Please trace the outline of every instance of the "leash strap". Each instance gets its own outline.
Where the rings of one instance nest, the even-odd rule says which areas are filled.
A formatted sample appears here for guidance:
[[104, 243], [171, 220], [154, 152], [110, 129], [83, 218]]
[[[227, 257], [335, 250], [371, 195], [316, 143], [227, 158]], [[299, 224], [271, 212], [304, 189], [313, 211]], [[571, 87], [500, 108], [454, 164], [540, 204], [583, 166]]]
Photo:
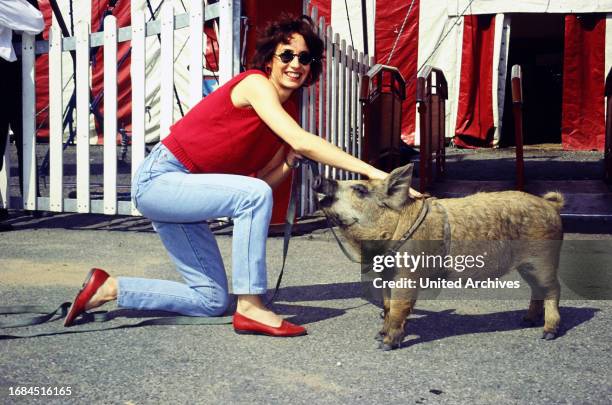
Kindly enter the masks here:
[[[65, 302], [56, 308], [44, 306], [23, 305], [17, 306], [4, 306], [0, 307], [0, 315], [10, 315], [38, 313], [43, 315], [31, 317], [17, 321], [0, 322], [0, 329], [4, 329], [33, 326], [48, 322], [64, 319], [72, 302]], [[214, 325], [231, 324], [232, 320], [232, 316], [218, 317], [201, 317], [179, 316], [171, 316], [161, 318], [147, 319], [136, 324], [122, 325], [115, 327], [94, 330], [96, 331], [111, 330], [144, 326], [161, 325]], [[11, 334], [0, 334], [0, 340], [27, 338], [65, 334], [89, 332], [93, 330], [66, 330], [59, 332], [49, 332], [17, 335]], [[97, 311], [95, 312], [85, 312], [82, 316], [86, 322], [107, 322], [117, 317], [113, 312], [103, 311]]]
[[[11, 322], [0, 322], [0, 329], [32, 326], [61, 319], [65, 317], [71, 304], [70, 302], [65, 302], [55, 309], [43, 306], [10, 306], [0, 307], [0, 315], [27, 314], [38, 313], [43, 315], [28, 318], [24, 320]], [[149, 319], [135, 324], [118, 326], [99, 330], [107, 330], [154, 325], [214, 325], [229, 324], [233, 321], [231, 316], [221, 317], [205, 317], [171, 316], [172, 317]], [[273, 293], [266, 305], [269, 305], [276, 299], [283, 277], [292, 229], [295, 217], [297, 189], [296, 172], [294, 168], [292, 179], [290, 198], [284, 227], [283, 256], [281, 270]], [[424, 220], [429, 210], [429, 203], [425, 201], [417, 220], [409, 230], [398, 242], [391, 252], [399, 249], [404, 242], [412, 236]], [[92, 313], [85, 312], [82, 316], [91, 322], [106, 322], [114, 318], [108, 311], [101, 311]], [[64, 331], [58, 332], [23, 335], [0, 335], [0, 340], [7, 339], [14, 339], [72, 333], [81, 333], [86, 331]], [[329, 223], [329, 219], [326, 217], [328, 226], [342, 251], [349, 260], [356, 263], [361, 263], [353, 257], [344, 246]], [[311, 160], [305, 158], [303, 162], [310, 168], [313, 178], [319, 175], [318, 164]]]
[[[11, 306], [0, 306], [0, 315], [33, 314], [43, 314], [16, 321], [0, 322], [0, 329], [33, 326], [52, 321], [63, 319], [67, 314], [72, 302], [64, 302], [57, 308], [31, 305]], [[213, 325], [232, 324], [232, 316], [220, 317], [205, 317], [171, 316], [170, 317], [150, 319], [133, 324], [99, 330], [108, 330], [132, 327], [156, 325]], [[277, 296], [283, 277], [292, 229], [295, 221], [297, 188], [296, 173], [294, 168], [292, 177], [290, 197], [284, 229], [283, 252], [282, 267], [276, 283], [274, 292], [265, 305], [271, 305]], [[116, 317], [111, 313], [105, 310], [92, 313], [86, 312], [82, 315], [88, 322], [106, 322]], [[24, 335], [0, 335], [0, 340], [45, 336], [70, 333], [81, 333], [77, 331], [56, 332]], [[318, 172], [315, 162], [307, 161], [315, 177]]]
[[361, 264], [362, 262], [358, 260], [348, 251], [340, 240], [333, 228], [330, 224], [326, 216], [328, 229], [330, 230], [336, 241], [339, 247], [347, 259], [355, 263]]
[[429, 201], [425, 200], [420, 210], [417, 218], [413, 224], [409, 229], [397, 242], [393, 248], [388, 251], [390, 253], [396, 253], [403, 245], [407, 240], [411, 238], [421, 225], [429, 212], [430, 206]]
[[[344, 246], [330, 224], [329, 218], [325, 214], [327, 226], [333, 235], [337, 243], [341, 250], [347, 258], [351, 261], [355, 263], [361, 263], [360, 261], [354, 258], [351, 254]], [[318, 164], [310, 159], [306, 159], [305, 162], [307, 164], [311, 171], [313, 178], [319, 176]]]
[[[0, 334], [0, 340], [6, 340], [39, 337], [67, 334], [83, 333], [132, 328], [145, 326], [164, 325], [223, 325], [232, 323], [232, 316], [220, 317], [210, 317], [212, 318], [202, 317], [172, 316], [170, 317], [147, 319], [137, 323], [97, 329], [64, 330], [60, 332], [47, 332], [31, 334]], [[87, 312], [82, 315], [83, 319], [87, 322], [105, 322], [115, 318], [111, 312], [103, 311], [101, 312], [91, 313]], [[1, 307], [0, 312], [7, 307]]]
[[64, 302], [58, 307], [54, 309], [44, 306], [26, 305], [10, 306], [0, 307], [0, 315], [27, 314], [44, 314], [39, 316], [30, 317], [23, 320], [17, 321], [0, 322], [0, 328], [13, 328], [31, 326], [41, 324], [50, 321], [55, 315], [59, 316], [55, 319], [60, 319], [65, 317], [71, 304], [70, 302]]
[[295, 218], [297, 187], [298, 183], [296, 180], [296, 168], [293, 169], [291, 185], [290, 197], [286, 215], [286, 219], [284, 227], [283, 252], [282, 264], [275, 288], [274, 292], [270, 298], [266, 301], [266, 306], [269, 306], [275, 300], [279, 290], [284, 272], [292, 230]]

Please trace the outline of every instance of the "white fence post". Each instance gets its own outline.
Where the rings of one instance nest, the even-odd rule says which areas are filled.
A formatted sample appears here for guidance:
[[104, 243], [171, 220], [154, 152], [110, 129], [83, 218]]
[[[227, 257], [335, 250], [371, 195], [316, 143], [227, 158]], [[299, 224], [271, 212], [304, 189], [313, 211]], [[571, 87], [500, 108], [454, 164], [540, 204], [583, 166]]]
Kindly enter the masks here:
[[[353, 130], [352, 137], [352, 150], [354, 156], [360, 156], [360, 149], [361, 143], [359, 142], [359, 138], [361, 131], [358, 123], [360, 111], [359, 108], [360, 104], [359, 100], [360, 94], [360, 89], [359, 84], [360, 76], [358, 71], [359, 63], [357, 50], [353, 49], [352, 54], [352, 70], [351, 68], [352, 76], [353, 94], [352, 105], [352, 126]], [[353, 172], [351, 177], [353, 180], [357, 179], [357, 174]]]
[[23, 203], [24, 208], [30, 210], [36, 210], [36, 193], [37, 173], [36, 166], [35, 111], [35, 63], [34, 36], [29, 34], [22, 34], [22, 79], [23, 99], [22, 109], [23, 139]]
[[[9, 154], [4, 151], [0, 151], [1, 154], [0, 157], [3, 160], [2, 165], [2, 170], [0, 170], [0, 208], [10, 208], [9, 199], [9, 183], [8, 174], [10, 170], [10, 161], [8, 158]], [[5, 150], [8, 150], [8, 143], [7, 141]]]
[[113, 215], [117, 213], [117, 31], [116, 18], [113, 16], [107, 16], [104, 20], [104, 150], [104, 214]]
[[189, 107], [191, 108], [197, 104], [202, 98], [203, 70], [202, 62], [203, 48], [203, 29], [202, 25], [203, 17], [203, 12], [202, 1], [195, 1], [191, 3], [190, 18], [189, 22], [190, 26], [190, 37], [189, 41], [190, 55], [189, 72], [190, 80], [189, 78], [190, 98]]
[[49, 151], [50, 157], [49, 161], [50, 183], [50, 195], [49, 207], [50, 211], [60, 212], [64, 209], [63, 198], [63, 139], [62, 116], [63, 112], [62, 87], [62, 82], [61, 78], [63, 77], [61, 32], [56, 21], [51, 29], [49, 59], [49, 128], [50, 132], [49, 139]]
[[77, 146], [76, 148], [77, 158], [77, 212], [82, 213], [86, 213], [90, 212], [90, 195], [89, 134], [90, 73], [89, 58], [89, 24], [83, 21], [77, 24], [76, 39], [76, 119], [77, 132], [76, 137]]
[[[330, 142], [332, 142], [332, 118], [333, 114], [332, 105], [332, 100], [333, 92], [332, 94], [333, 79], [332, 81], [333, 47], [332, 29], [329, 25], [326, 29], [325, 43], [326, 49], [326, 67], [325, 71], [326, 79], [326, 93], [325, 98], [326, 102], [325, 113], [325, 139]], [[330, 166], [325, 164], [325, 177], [329, 177], [330, 171]]]
[[[319, 114], [318, 119], [319, 123], [318, 130], [318, 135], [323, 138], [326, 138], [326, 116], [325, 112], [326, 102], [328, 99], [328, 94], [326, 91], [326, 85], [328, 81], [325, 69], [327, 65], [324, 65], [321, 60], [322, 68], [321, 77], [318, 84], [318, 90], [319, 98], [318, 102]], [[325, 18], [321, 16], [319, 20], [318, 34], [325, 45], [326, 42], [326, 31]], [[323, 173], [324, 169], [323, 165], [319, 163], [318, 168], [319, 173]]]
[[240, 68], [240, 41], [236, 40], [240, 32], [240, 0], [220, 0], [219, 23], [220, 26], [218, 38], [219, 44], [219, 76], [221, 86], [239, 72]]
[[[337, 107], [338, 121], [337, 146], [347, 152], [345, 145], [346, 132], [347, 126], [345, 126], [345, 121], [346, 99], [345, 100], [346, 78], [345, 72], [346, 66], [346, 41], [343, 39], [337, 42], [340, 44], [338, 50], [338, 65], [339, 71], [337, 93], [338, 91], [338, 109]], [[345, 170], [339, 170], [338, 175], [338, 179], [344, 179], [346, 174]], [[339, 34], [335, 35], [339, 38]]]
[[[131, 44], [132, 48], [130, 72], [131, 74], [132, 96], [132, 137], [131, 178], [134, 179], [134, 176], [140, 164], [144, 159], [145, 145], [145, 63], [146, 58], [145, 43], [145, 17], [144, 12], [139, 11], [132, 14], [132, 39]], [[131, 202], [131, 211], [132, 215], [140, 214]]]
[[[5, 153], [5, 151], [0, 151], [0, 157], [3, 161], [2, 170], [0, 170], [0, 208], [10, 208], [9, 199], [9, 179], [8, 175], [10, 171], [10, 164], [9, 153]], [[6, 146], [6, 150], [8, 150], [9, 145], [7, 141]]]
[[172, 3], [163, 3], [160, 15], [161, 21], [161, 51], [160, 55], [161, 73], [160, 96], [160, 139], [164, 139], [169, 134], [169, 129], [173, 122], [174, 83], [174, 17]]
[[[335, 33], [333, 37], [330, 36], [328, 46], [332, 45], [332, 53], [333, 57], [332, 61], [331, 80], [331, 86], [332, 90], [331, 99], [331, 111], [327, 111], [331, 116], [331, 137], [330, 141], [333, 145], [338, 146], [339, 124], [338, 120], [339, 114], [338, 115], [339, 103], [339, 55], [339, 34]], [[333, 166], [331, 173], [332, 178], [336, 179], [338, 175], [338, 170]]]

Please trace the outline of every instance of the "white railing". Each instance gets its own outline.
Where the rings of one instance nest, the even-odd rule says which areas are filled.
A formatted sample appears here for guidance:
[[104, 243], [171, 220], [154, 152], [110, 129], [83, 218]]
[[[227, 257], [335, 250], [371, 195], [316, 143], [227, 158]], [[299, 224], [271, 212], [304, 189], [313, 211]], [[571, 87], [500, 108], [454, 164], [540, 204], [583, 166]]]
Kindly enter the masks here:
[[[361, 105], [359, 101], [360, 80], [373, 63], [368, 56], [356, 50], [337, 34], [326, 23], [324, 17], [317, 18], [317, 8], [313, 7], [311, 14], [313, 21], [318, 22], [318, 30], [320, 37], [325, 42], [325, 55], [324, 68], [318, 83], [303, 91], [302, 100], [301, 122], [304, 129], [320, 136], [352, 155], [361, 158], [362, 122]], [[311, 176], [308, 167], [303, 167], [300, 174], [300, 195], [298, 211], [298, 215], [303, 216], [315, 211], [315, 196], [311, 188]], [[358, 175], [319, 164], [319, 172], [323, 175], [337, 179], [356, 179]]]
[[[0, 176], [0, 206], [59, 212], [70, 212], [139, 215], [128, 198], [118, 199], [117, 167], [117, 43], [131, 41], [132, 126], [131, 143], [131, 175], [145, 157], [145, 90], [148, 79], [145, 74], [146, 52], [145, 39], [160, 34], [160, 50], [161, 80], [159, 96], [160, 112], [159, 138], [165, 136], [174, 119], [174, 82], [175, 64], [174, 37], [177, 30], [188, 29], [190, 34], [186, 48], [192, 55], [188, 58], [189, 68], [189, 108], [201, 99], [203, 74], [202, 59], [203, 45], [206, 39], [203, 30], [203, 22], [219, 18], [218, 40], [220, 44], [219, 77], [221, 84], [239, 71], [239, 0], [223, 0], [205, 7], [202, 1], [189, 2], [189, 13], [175, 15], [170, 1], [162, 5], [159, 19], [146, 23], [144, 11], [132, 11], [132, 26], [117, 29], [115, 16], [107, 16], [104, 20], [104, 32], [91, 33], [88, 22], [78, 22], [74, 37], [62, 38], [59, 28], [54, 24], [51, 30], [49, 43], [42, 41], [35, 43], [33, 36], [23, 34], [21, 47], [23, 79], [23, 134], [24, 162], [23, 166], [24, 188], [22, 198], [11, 195], [9, 153], [5, 154], [5, 164]], [[49, 183], [48, 196], [37, 196], [36, 148], [35, 125], [35, 54], [49, 53]], [[71, 51], [76, 53], [76, 152], [76, 199], [65, 185], [64, 166], [69, 153], [64, 153], [65, 134], [63, 127], [64, 100], [62, 92], [62, 74], [65, 69], [72, 69], [72, 61], [62, 56]], [[104, 133], [103, 162], [90, 162], [90, 53], [92, 48], [104, 47]], [[103, 184], [95, 185], [90, 182], [92, 163], [103, 163]], [[103, 188], [102, 199], [92, 198], [90, 190], [95, 186]], [[129, 191], [129, 184], [123, 184], [122, 188]]]
[[[177, 67], [174, 60], [173, 41], [176, 30], [186, 28], [190, 30], [189, 42], [186, 47], [189, 51], [189, 106], [195, 105], [202, 97], [202, 81], [203, 21], [219, 18], [219, 68], [220, 84], [228, 80], [239, 70], [240, 0], [222, 0], [203, 8], [201, 1], [194, 1], [188, 14], [174, 15], [171, 3], [164, 4], [158, 20], [146, 23], [144, 13], [139, 11], [132, 13], [132, 26], [117, 29], [115, 17], [109, 16], [104, 19], [104, 32], [90, 33], [89, 24], [82, 22], [77, 25], [74, 37], [62, 38], [58, 26], [52, 26], [49, 44], [43, 41], [35, 44], [33, 36], [24, 35], [22, 42], [24, 150], [24, 198], [10, 195], [9, 172], [10, 162], [6, 161], [0, 176], [0, 206], [44, 211], [139, 215], [128, 197], [130, 184], [118, 185], [117, 148], [117, 43], [131, 41], [132, 130], [131, 137], [131, 178], [145, 156], [145, 88], [149, 79], [145, 73], [146, 53], [146, 37], [160, 34], [160, 110], [159, 138], [163, 138], [174, 121], [173, 78]], [[351, 47], [320, 18], [317, 27], [326, 47], [324, 68], [319, 82], [302, 92], [301, 123], [305, 129], [324, 138], [354, 156], [361, 157], [361, 107], [358, 99], [359, 81], [370, 66], [369, 58]], [[48, 196], [37, 196], [36, 148], [35, 133], [35, 85], [34, 68], [35, 54], [49, 52], [49, 183]], [[104, 46], [104, 141], [102, 162], [92, 162], [90, 151], [90, 48]], [[64, 99], [62, 95], [62, 74], [65, 69], [72, 69], [72, 61], [62, 56], [71, 51], [76, 52], [76, 147], [70, 150], [76, 157], [76, 182], [70, 185], [76, 192], [69, 193], [64, 171], [69, 159], [64, 151], [65, 132], [63, 126]], [[315, 210], [314, 196], [310, 188], [310, 174], [304, 167], [300, 174], [299, 216], [307, 215]], [[353, 174], [320, 165], [320, 171], [325, 175], [339, 179], [357, 178]], [[91, 184], [92, 163], [103, 164], [103, 184]], [[92, 199], [92, 189], [102, 188], [101, 199], [97, 191]], [[316, 7], [311, 15], [317, 21]]]

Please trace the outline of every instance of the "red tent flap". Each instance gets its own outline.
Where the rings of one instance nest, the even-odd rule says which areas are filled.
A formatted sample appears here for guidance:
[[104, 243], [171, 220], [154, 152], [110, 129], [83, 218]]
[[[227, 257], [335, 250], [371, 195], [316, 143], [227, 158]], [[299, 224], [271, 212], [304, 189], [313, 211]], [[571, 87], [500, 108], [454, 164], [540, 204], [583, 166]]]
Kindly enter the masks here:
[[490, 146], [495, 129], [493, 117], [492, 96], [493, 55], [495, 26], [495, 15], [471, 15], [464, 17], [464, 25], [461, 70], [459, 89], [455, 144], [464, 147]]
[[562, 142], [565, 149], [580, 150], [603, 150], [605, 137], [604, 85], [605, 79], [605, 29], [606, 19], [604, 15], [590, 14], [592, 15], [568, 15], [565, 19], [565, 32], [562, 115]]

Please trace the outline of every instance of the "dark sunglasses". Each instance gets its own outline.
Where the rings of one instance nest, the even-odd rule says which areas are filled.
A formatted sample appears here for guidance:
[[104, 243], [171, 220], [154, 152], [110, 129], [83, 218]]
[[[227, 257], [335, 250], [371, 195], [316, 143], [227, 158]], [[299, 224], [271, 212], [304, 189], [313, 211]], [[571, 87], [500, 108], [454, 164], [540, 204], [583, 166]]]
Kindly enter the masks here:
[[301, 65], [308, 65], [313, 62], [316, 62], [316, 59], [309, 53], [304, 51], [296, 54], [289, 50], [288, 50], [276, 55], [284, 64], [290, 63], [297, 55], [298, 60]]

